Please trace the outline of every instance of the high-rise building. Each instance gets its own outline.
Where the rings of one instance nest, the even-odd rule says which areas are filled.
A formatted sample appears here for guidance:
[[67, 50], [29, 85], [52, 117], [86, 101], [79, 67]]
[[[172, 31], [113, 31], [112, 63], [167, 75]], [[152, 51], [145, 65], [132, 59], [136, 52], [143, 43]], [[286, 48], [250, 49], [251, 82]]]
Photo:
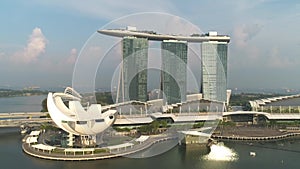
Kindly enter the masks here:
[[[211, 32], [202, 35], [198, 34], [194, 34], [190, 36], [180, 35], [158, 34], [152, 31], [140, 31], [133, 27], [129, 27], [126, 29], [111, 29], [97, 30], [101, 34], [123, 38], [123, 58], [124, 60], [122, 73], [123, 89], [121, 101], [136, 100], [145, 101], [147, 97], [147, 54], [148, 40], [153, 41], [162, 41], [161, 47], [162, 49], [162, 62], [161, 87], [167, 99], [167, 103], [171, 104], [186, 100], [187, 70], [187, 43], [201, 43], [202, 62], [200, 63], [202, 68], [201, 77], [201, 83], [200, 91], [205, 99], [224, 102], [226, 103], [227, 77], [227, 54], [228, 44], [230, 41], [230, 37], [226, 35], [218, 35], [217, 32]], [[132, 53], [140, 53], [139, 56], [135, 54], [129, 59], [125, 60], [125, 58]], [[134, 74], [137, 77], [130, 77]], [[146, 70], [143, 72], [138, 70]], [[178, 62], [179, 59], [183, 62]]]
[[161, 45], [162, 53], [162, 61], [161, 84], [161, 88], [164, 93], [167, 100], [166, 100], [168, 104], [179, 103], [186, 100], [187, 72], [187, 42], [185, 41], [169, 40], [164, 40]]
[[[227, 91], [226, 93], [227, 87], [227, 54], [228, 42], [208, 41], [210, 42], [202, 42], [201, 46], [202, 64], [202, 82], [201, 89], [203, 94], [203, 98], [206, 99], [219, 101], [224, 102], [226, 102], [227, 98]], [[211, 35], [212, 34], [207, 34], [210, 36], [216, 36], [215, 34]]]
[[122, 84], [123, 97], [123, 101], [137, 100], [138, 101], [147, 101], [147, 77], [148, 55], [148, 40], [145, 38], [128, 37], [124, 37], [122, 42], [123, 46], [123, 63], [121, 80]]

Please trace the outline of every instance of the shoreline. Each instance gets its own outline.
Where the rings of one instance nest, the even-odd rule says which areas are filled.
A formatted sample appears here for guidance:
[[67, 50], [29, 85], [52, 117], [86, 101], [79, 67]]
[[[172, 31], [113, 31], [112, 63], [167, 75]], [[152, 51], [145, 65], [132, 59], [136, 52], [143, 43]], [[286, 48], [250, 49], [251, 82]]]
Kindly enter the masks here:
[[240, 127], [234, 126], [236, 127], [228, 127], [221, 129], [216, 130], [212, 135], [211, 138], [215, 139], [224, 140], [228, 140], [253, 141], [262, 141], [279, 140], [288, 138], [293, 137], [299, 137], [300, 135], [300, 130], [290, 130], [275, 128], [262, 127], [244, 126], [238, 126]]

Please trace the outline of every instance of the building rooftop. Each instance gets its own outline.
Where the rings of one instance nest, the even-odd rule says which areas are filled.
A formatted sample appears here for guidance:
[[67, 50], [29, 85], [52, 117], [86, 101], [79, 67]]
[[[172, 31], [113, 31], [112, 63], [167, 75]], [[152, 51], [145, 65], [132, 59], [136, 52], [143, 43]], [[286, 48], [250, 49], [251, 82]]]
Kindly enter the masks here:
[[98, 30], [97, 32], [102, 34], [111, 36], [120, 37], [132, 36], [140, 38], [146, 38], [149, 40], [159, 41], [168, 40], [175, 40], [191, 42], [210, 42], [208, 41], [224, 42], [229, 43], [230, 39], [230, 37], [226, 35], [218, 35], [215, 31], [200, 35], [201, 34], [183, 35], [179, 35], [159, 34], [155, 33], [157, 32], [144, 30], [139, 31], [135, 29], [131, 28], [132, 29], [108, 29]]

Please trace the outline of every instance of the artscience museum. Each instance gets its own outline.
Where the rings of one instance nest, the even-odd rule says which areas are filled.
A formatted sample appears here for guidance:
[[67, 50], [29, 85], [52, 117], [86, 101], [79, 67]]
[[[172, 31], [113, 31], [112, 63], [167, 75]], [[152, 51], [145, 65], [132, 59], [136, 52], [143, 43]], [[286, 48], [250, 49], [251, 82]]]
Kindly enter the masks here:
[[[95, 142], [96, 135], [102, 132], [110, 126], [112, 125], [115, 120], [115, 115], [117, 111], [115, 110], [109, 110], [102, 112], [101, 104], [93, 104], [86, 108], [86, 109], [82, 106], [80, 102], [82, 97], [74, 90], [69, 87], [65, 89], [64, 93], [48, 93], [47, 104], [49, 114], [57, 126], [70, 134], [70, 139], [72, 140], [73, 135], [82, 136], [82, 140], [85, 142], [90, 142], [91, 139]], [[68, 145], [72, 145], [72, 141], [69, 141]]]

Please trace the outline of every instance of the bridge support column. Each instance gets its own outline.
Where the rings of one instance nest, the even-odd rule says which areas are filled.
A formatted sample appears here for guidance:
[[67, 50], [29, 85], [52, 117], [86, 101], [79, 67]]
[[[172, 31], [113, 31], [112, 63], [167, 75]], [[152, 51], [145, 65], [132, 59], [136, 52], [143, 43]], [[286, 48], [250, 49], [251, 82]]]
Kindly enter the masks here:
[[257, 123], [258, 125], [258, 115], [256, 114], [253, 115], [253, 119], [252, 123], [256, 125]]

